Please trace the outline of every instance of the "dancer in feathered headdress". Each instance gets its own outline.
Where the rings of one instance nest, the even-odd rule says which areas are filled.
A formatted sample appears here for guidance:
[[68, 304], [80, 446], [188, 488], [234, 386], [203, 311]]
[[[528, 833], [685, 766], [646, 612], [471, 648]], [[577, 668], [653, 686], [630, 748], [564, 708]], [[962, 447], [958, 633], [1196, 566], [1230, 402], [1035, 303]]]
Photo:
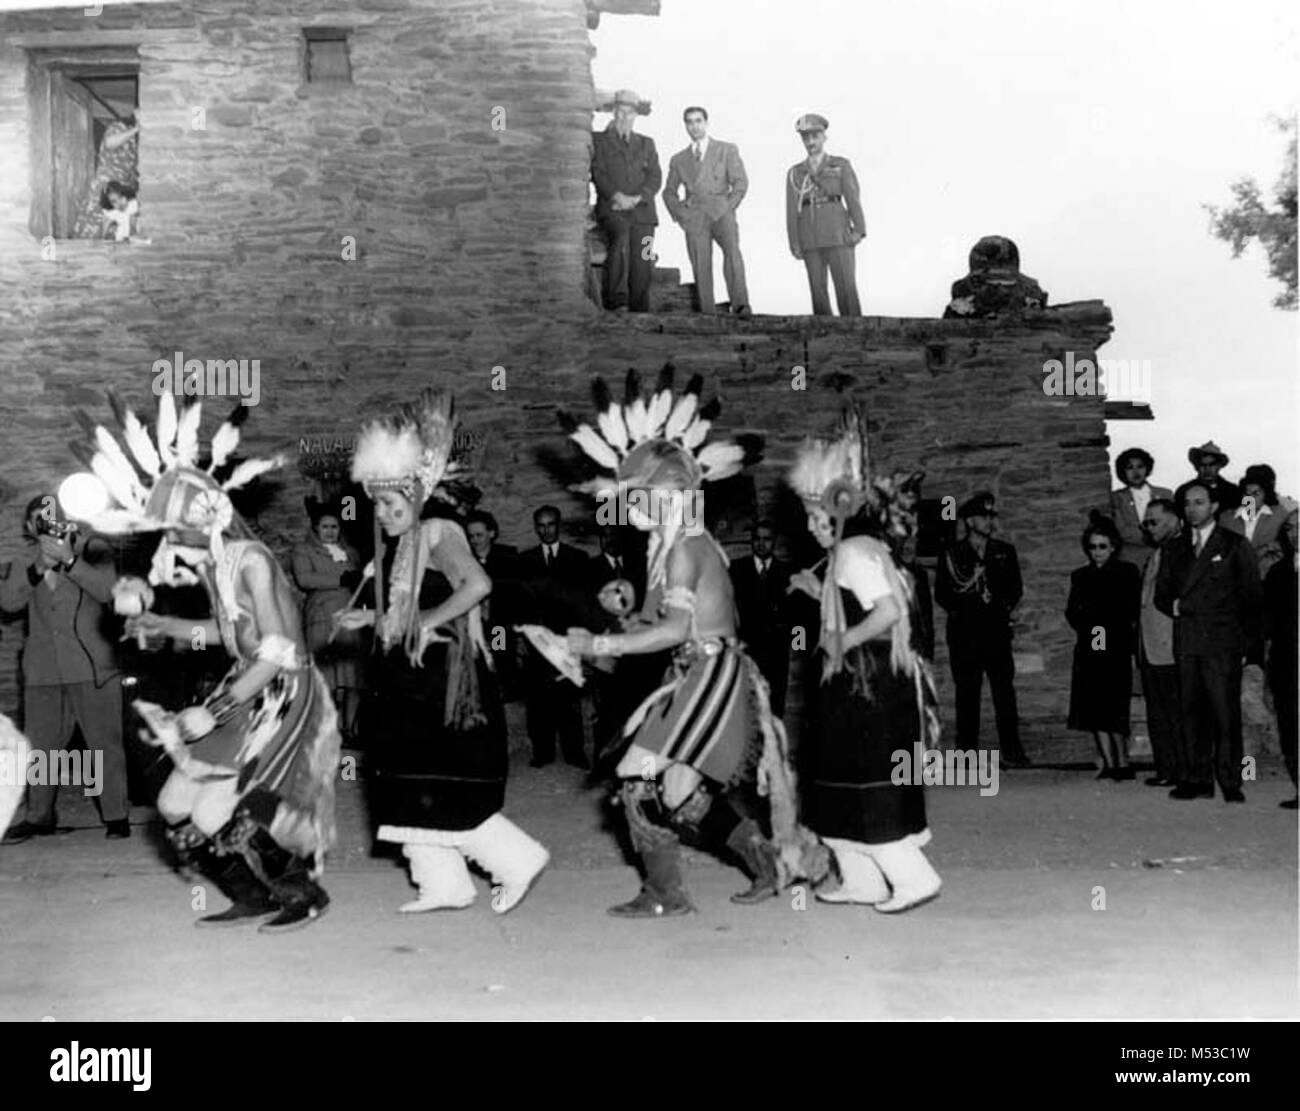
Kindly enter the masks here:
[[452, 458], [455, 423], [451, 396], [426, 389], [414, 405], [407, 405], [390, 417], [365, 423], [358, 438], [351, 473], [375, 502], [376, 554], [357, 600], [376, 607], [345, 610], [337, 617], [342, 628], [374, 627], [384, 655], [375, 676], [374, 716], [367, 728], [367, 755], [372, 775], [371, 804], [379, 820], [378, 838], [402, 845], [420, 896], [400, 908], [407, 913], [469, 906], [477, 894], [464, 861], [477, 860], [496, 880], [493, 909], [504, 914], [520, 901], [549, 859], [546, 850], [502, 814], [507, 766], [505, 721], [483, 632], [480, 604], [491, 592], [492, 582], [474, 557], [460, 524], [446, 518], [420, 519], [428, 497], [450, 498], [446, 485], [457, 473]]
[[[920, 474], [872, 477], [864, 424], [857, 411], [849, 411], [836, 440], [808, 440], [799, 451], [788, 481], [805, 504], [810, 532], [827, 553], [824, 563], [794, 576], [791, 584], [821, 602], [821, 670], [811, 673], [805, 696], [807, 762], [802, 803], [807, 822], [834, 851], [843, 881], [839, 889], [816, 892], [823, 901], [868, 903], [885, 912], [904, 911], [937, 895], [941, 881], [920, 850], [930, 839], [920, 778], [923, 751], [938, 743], [937, 707], [930, 667], [920, 650], [915, 582], [898, 560], [898, 549], [913, 531]], [[898, 784], [893, 778], [899, 751], [918, 774], [912, 784]]]
[[233, 901], [233, 906], [200, 922], [221, 925], [279, 913], [260, 927], [265, 931], [289, 930], [307, 924], [327, 908], [328, 896], [315, 881], [334, 837], [333, 788], [340, 741], [331, 695], [306, 651], [296, 595], [273, 554], [252, 536], [233, 508], [229, 493], [282, 463], [280, 457], [239, 462], [222, 481], [216, 475], [230, 465], [247, 409], [241, 404], [213, 436], [209, 466], [200, 467], [200, 403], [178, 413], [171, 393], [161, 395], [155, 442], [136, 415], [109, 395], [126, 451], [109, 429], [78, 413], [94, 447], [78, 450], [117, 506], [86, 514], [90, 524], [105, 533], [163, 531], [148, 579], [155, 585], [203, 584], [210, 596], [214, 619], [199, 622], [134, 610], [126, 630], [142, 638], [165, 637], [197, 647], [221, 644], [236, 662], [210, 698], [175, 715], [149, 703], [135, 702], [156, 743], [166, 749], [176, 767], [158, 797], [158, 809], [170, 825], [168, 835], [183, 861], [210, 876]]
[[[630, 743], [618, 767], [629, 832], [646, 872], [642, 890], [632, 901], [609, 909], [614, 916], [643, 917], [683, 914], [693, 909], [681, 881], [679, 837], [698, 838], [711, 848], [728, 847], [754, 876], [751, 889], [732, 898], [745, 904], [774, 896], [790, 878], [815, 876], [830, 858], [796, 819], [794, 790], [783, 726], [771, 713], [766, 682], [737, 639], [737, 618], [725, 553], [704, 527], [702, 483], [737, 474], [761, 445], [757, 438], [705, 443], [719, 403], [698, 404], [702, 381], [697, 375], [680, 396], [673, 392], [671, 367], [666, 368], [652, 394], [642, 398], [638, 377], [630, 373], [624, 402], [616, 403], [602, 381], [595, 382], [597, 423], [577, 426], [570, 435], [606, 473], [582, 487], [601, 501], [597, 519], [604, 524], [629, 522], [650, 533], [648, 587], [641, 627], [619, 635], [595, 636], [585, 630], [570, 630], [568, 647], [578, 655], [605, 657], [675, 651], [665, 683], [630, 716], [623, 733]], [[757, 820], [760, 792], [767, 792], [773, 834], [769, 841]]]

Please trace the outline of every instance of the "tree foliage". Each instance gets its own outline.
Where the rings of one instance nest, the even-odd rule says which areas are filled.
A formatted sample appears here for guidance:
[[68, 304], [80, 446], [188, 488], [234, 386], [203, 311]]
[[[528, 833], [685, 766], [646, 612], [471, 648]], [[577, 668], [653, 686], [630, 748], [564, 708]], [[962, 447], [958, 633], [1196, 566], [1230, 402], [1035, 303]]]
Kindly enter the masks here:
[[1297, 128], [1296, 118], [1275, 121], [1280, 131], [1289, 136], [1283, 171], [1274, 189], [1274, 207], [1270, 208], [1263, 198], [1259, 184], [1250, 177], [1235, 182], [1231, 188], [1235, 204], [1226, 208], [1205, 205], [1211, 216], [1211, 233], [1231, 245], [1233, 257], [1239, 257], [1251, 241], [1258, 241], [1268, 258], [1270, 276], [1280, 282], [1283, 288], [1272, 301], [1274, 307], [1293, 310], [1297, 309]]

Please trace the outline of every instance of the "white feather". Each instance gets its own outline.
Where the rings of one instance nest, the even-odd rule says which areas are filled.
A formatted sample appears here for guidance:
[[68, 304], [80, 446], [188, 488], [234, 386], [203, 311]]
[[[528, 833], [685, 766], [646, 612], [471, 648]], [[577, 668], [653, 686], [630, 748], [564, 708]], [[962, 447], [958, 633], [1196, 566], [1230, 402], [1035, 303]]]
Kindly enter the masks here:
[[139, 512], [123, 509], [115, 510], [109, 509], [95, 515], [87, 521], [95, 531], [108, 535], [118, 535], [149, 530], [155, 526]]
[[287, 461], [286, 456], [278, 455], [267, 459], [258, 459], [248, 460], [238, 465], [229, 477], [222, 485], [223, 490], [228, 491], [242, 487], [260, 475], [284, 465]]
[[201, 402], [196, 401], [181, 414], [179, 419], [176, 442], [176, 454], [178, 465], [195, 466], [198, 458], [199, 442], [199, 429], [201, 417]]
[[127, 409], [124, 418], [124, 437], [128, 447], [146, 474], [155, 479], [159, 477], [161, 470], [161, 462], [147, 431], [135, 413]]
[[716, 480], [734, 475], [741, 470], [745, 455], [744, 448], [740, 445], [727, 441], [721, 441], [707, 445], [699, 452], [697, 459], [706, 480]]
[[644, 400], [638, 396], [625, 410], [625, 418], [631, 443], [638, 444], [650, 438], [648, 415], [648, 411]]
[[626, 453], [628, 442], [628, 435], [626, 426], [623, 419], [622, 406], [613, 403], [605, 412], [598, 414], [597, 422], [600, 433], [603, 437], [621, 456]]
[[655, 395], [650, 404], [648, 414], [649, 430], [651, 438], [663, 435], [664, 426], [673, 408], [673, 395], [670, 389], [662, 389]]
[[584, 423], [569, 437], [577, 443], [589, 457], [607, 470], [616, 470], [619, 463], [619, 456], [610, 446], [590, 425]]
[[144, 503], [140, 501], [127, 478], [109, 458], [101, 452], [96, 452], [91, 461], [91, 467], [93, 471], [121, 507], [129, 511], [140, 512], [144, 507]]
[[213, 472], [227, 461], [240, 441], [240, 430], [228, 421], [224, 421], [214, 435], [211, 446], [212, 458], [209, 473]]
[[97, 447], [112, 465], [120, 477], [120, 481], [131, 491], [132, 500], [122, 504], [143, 506], [147, 501], [148, 494], [140, 481], [133, 465], [114, 437], [100, 424], [95, 430]]
[[706, 438], [711, 427], [711, 422], [697, 417], [683, 433], [680, 441], [685, 448], [693, 450], [703, 443]]
[[678, 399], [666, 423], [664, 435], [667, 439], [676, 440], [686, 430], [696, 411], [698, 403], [698, 396], [694, 393], [688, 392]]
[[177, 429], [177, 416], [174, 396], [168, 391], [164, 391], [160, 398], [156, 429], [157, 450], [164, 466], [169, 467], [175, 463], [174, 443]]

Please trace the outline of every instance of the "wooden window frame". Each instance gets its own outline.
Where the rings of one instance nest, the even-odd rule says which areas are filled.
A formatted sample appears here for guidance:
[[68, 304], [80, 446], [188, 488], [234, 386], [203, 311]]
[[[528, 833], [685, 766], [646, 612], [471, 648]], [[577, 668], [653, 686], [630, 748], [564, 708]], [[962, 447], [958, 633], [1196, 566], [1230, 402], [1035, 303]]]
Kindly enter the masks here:
[[137, 82], [137, 103], [141, 64], [136, 46], [113, 45], [109, 46], [64, 47], [28, 49], [27, 89], [30, 131], [30, 192], [29, 231], [38, 238], [50, 237], [59, 242], [81, 242], [68, 233], [72, 228], [56, 228], [57, 180], [54, 134], [55, 100], [60, 79], [133, 75]]
[[[311, 89], [338, 89], [351, 87], [353, 83], [353, 70], [351, 57], [352, 29], [338, 26], [302, 27], [301, 52], [301, 75], [303, 85]], [[347, 69], [347, 76], [343, 78], [337, 77], [321, 78], [312, 76], [311, 62], [312, 44], [322, 42], [343, 42], [343, 54]]]

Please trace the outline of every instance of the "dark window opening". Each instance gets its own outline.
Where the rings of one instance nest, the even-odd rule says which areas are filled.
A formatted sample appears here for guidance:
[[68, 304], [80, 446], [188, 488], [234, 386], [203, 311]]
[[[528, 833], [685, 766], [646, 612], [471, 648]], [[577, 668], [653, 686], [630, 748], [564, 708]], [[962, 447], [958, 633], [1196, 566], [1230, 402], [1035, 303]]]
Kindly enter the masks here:
[[352, 80], [347, 29], [334, 28], [307, 28], [303, 30], [305, 45], [304, 63], [306, 82], [314, 84], [347, 84]]
[[32, 205], [30, 228], [34, 234], [62, 239], [126, 239], [136, 232], [139, 207], [138, 129], [139, 67], [133, 50], [110, 48], [42, 52], [33, 51], [29, 73], [29, 102], [32, 124]]

